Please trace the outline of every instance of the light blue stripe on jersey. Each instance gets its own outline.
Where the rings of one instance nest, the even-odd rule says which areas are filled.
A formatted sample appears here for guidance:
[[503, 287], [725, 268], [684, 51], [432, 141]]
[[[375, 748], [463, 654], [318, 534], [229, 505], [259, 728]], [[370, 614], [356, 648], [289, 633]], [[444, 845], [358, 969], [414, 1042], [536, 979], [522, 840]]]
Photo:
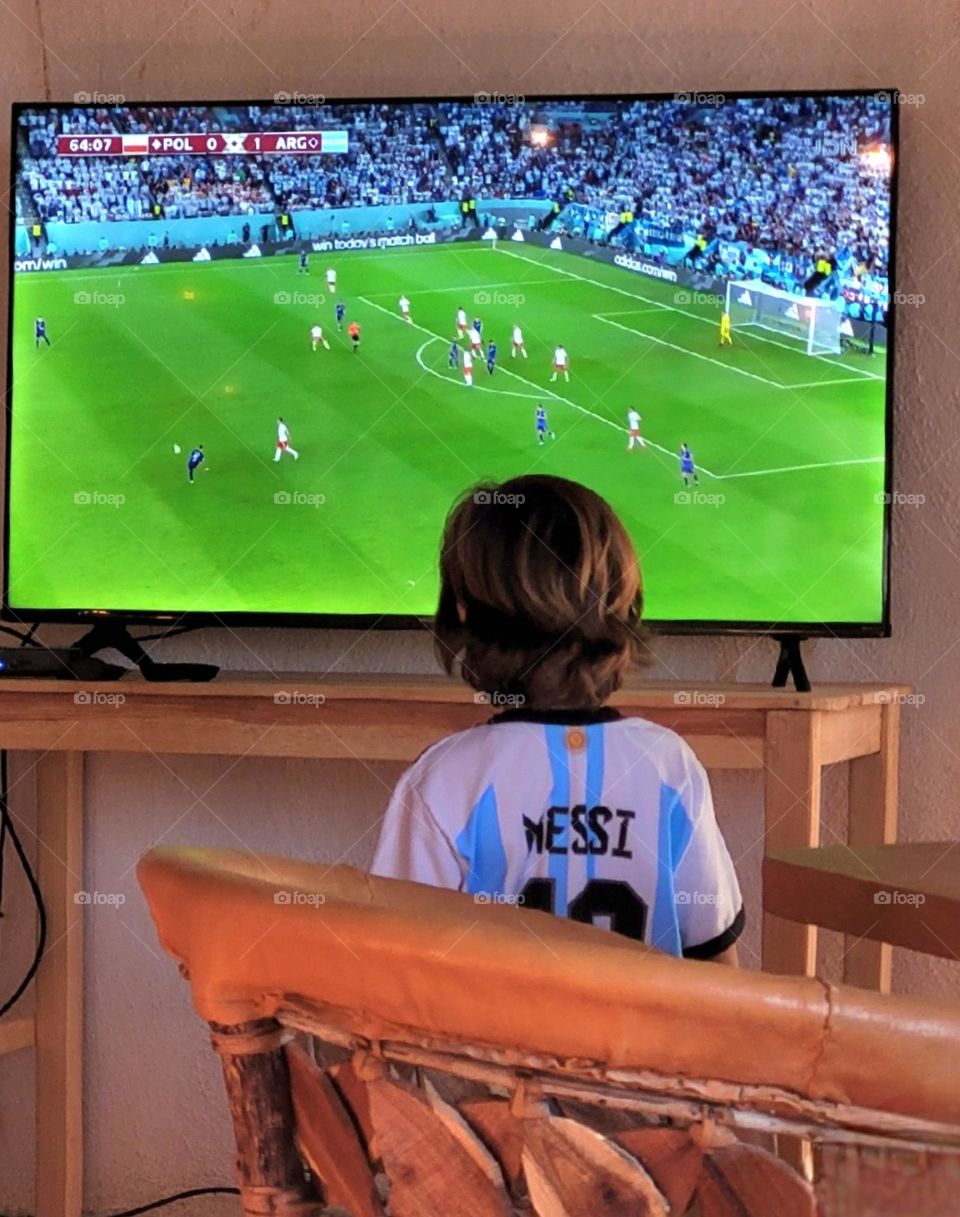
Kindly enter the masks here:
[[[544, 729], [552, 776], [552, 785], [549, 805], [567, 810], [570, 806], [570, 777], [565, 740], [566, 728], [558, 725], [545, 725]], [[556, 843], [564, 847], [563, 852], [548, 854], [548, 875], [554, 882], [554, 913], [560, 916], [568, 916], [568, 857], [566, 851], [569, 841], [570, 830], [568, 821]]]
[[[675, 882], [675, 871], [692, 837], [692, 824], [679, 793], [667, 784], [661, 782], [659, 805], [657, 863], [657, 881], [652, 931], [652, 945], [664, 952], [678, 956], [683, 955], [677, 913]], [[688, 899], [694, 893], [687, 893]]]
[[[603, 791], [605, 760], [604, 737], [604, 724], [594, 724], [586, 727], [587, 745], [587, 760], [585, 784], [585, 803], [587, 810], [603, 803]], [[587, 878], [588, 882], [595, 878], [596, 864], [596, 854], [587, 853]], [[588, 840], [592, 845], [593, 837], [588, 826], [587, 832]]]
[[503, 894], [507, 868], [506, 855], [499, 822], [495, 789], [491, 783], [485, 790], [471, 811], [464, 829], [456, 839], [455, 846], [467, 865], [466, 891], [472, 894], [480, 892], [490, 894]]

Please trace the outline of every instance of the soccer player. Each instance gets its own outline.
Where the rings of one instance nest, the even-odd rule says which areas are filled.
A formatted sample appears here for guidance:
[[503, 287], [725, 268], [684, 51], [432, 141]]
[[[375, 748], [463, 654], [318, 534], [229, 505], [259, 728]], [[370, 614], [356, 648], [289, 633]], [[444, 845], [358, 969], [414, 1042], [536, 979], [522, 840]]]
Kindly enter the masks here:
[[569, 382], [569, 364], [567, 352], [562, 345], [558, 345], [555, 349], [553, 362], [554, 366], [554, 370], [550, 381], [557, 381], [558, 374], [562, 373], [566, 381]]
[[188, 479], [190, 483], [194, 483], [194, 472], [205, 459], [205, 455], [203, 449], [203, 445], [197, 445], [190, 453], [188, 457], [187, 466]]
[[728, 313], [725, 311], [721, 314], [720, 323], [720, 331], [719, 344], [721, 347], [725, 345], [732, 345], [731, 328], [731, 321]]
[[527, 358], [527, 353], [524, 342], [522, 331], [518, 324], [514, 324], [512, 331], [512, 339], [511, 358], [516, 357], [518, 351], [521, 353], [523, 358]]
[[352, 345], [353, 353], [356, 354], [359, 349], [361, 333], [361, 327], [355, 320], [348, 325], [347, 332]]
[[468, 330], [468, 337], [472, 354], [482, 358], [482, 339], [480, 331], [474, 326]]
[[308, 257], [308, 253], [306, 249], [302, 249], [299, 253], [299, 259], [298, 274], [309, 274]]
[[460, 346], [455, 338], [451, 343], [448, 359], [448, 366], [451, 368], [459, 368]]
[[463, 370], [464, 380], [468, 388], [473, 386], [473, 357], [470, 350], [464, 350], [463, 355]]
[[336, 308], [336, 319], [338, 330], [342, 332], [343, 328], [343, 322], [345, 311], [345, 307], [342, 301], [338, 301]]
[[456, 328], [458, 338], [461, 338], [466, 334], [468, 327], [466, 311], [462, 307], [457, 309], [456, 318]]
[[536, 431], [539, 445], [543, 444], [546, 436], [552, 439], [556, 438], [555, 433], [549, 430], [547, 416], [545, 408], [541, 403], [536, 408]]
[[486, 362], [488, 372], [491, 376], [495, 370], [497, 354], [497, 347], [495, 342], [490, 340], [487, 347]]
[[281, 416], [278, 421], [277, 439], [274, 462], [279, 462], [283, 453], [288, 452], [296, 460], [299, 458], [299, 452], [290, 446], [290, 433]]
[[319, 344], [322, 345], [326, 351], [330, 349], [329, 342], [324, 338], [322, 327], [317, 323], [312, 326], [310, 331], [312, 348], [315, 352]]
[[328, 290], [331, 295], [336, 294], [337, 280], [337, 271], [333, 268], [328, 268], [326, 272], [326, 281]]
[[692, 478], [694, 485], [699, 485], [698, 477], [695, 467], [693, 455], [689, 447], [686, 443], [682, 443], [679, 450], [680, 464], [680, 470], [685, 487], [690, 484], [689, 479]]
[[410, 303], [408, 299], [405, 295], [402, 295], [399, 300], [399, 306], [402, 318], [407, 323], [412, 323], [412, 319], [410, 313]]
[[636, 446], [641, 449], [645, 448], [645, 442], [640, 433], [641, 417], [636, 408], [630, 408], [627, 415], [629, 435], [628, 446], [627, 450], [630, 451]]
[[48, 347], [52, 346], [46, 331], [46, 323], [43, 317], [37, 317], [35, 320], [35, 349], [39, 349], [41, 341], [45, 342]]

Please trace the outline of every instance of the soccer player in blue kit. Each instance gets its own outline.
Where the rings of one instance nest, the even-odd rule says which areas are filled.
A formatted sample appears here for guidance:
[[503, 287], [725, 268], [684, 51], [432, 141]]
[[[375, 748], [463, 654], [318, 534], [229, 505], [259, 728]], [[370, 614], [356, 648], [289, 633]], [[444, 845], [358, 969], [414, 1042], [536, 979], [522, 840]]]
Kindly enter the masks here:
[[460, 347], [456, 339], [451, 342], [448, 360], [448, 366], [452, 368], [459, 368]]
[[202, 445], [199, 445], [190, 452], [187, 463], [187, 472], [190, 483], [194, 483], [194, 472], [204, 460], [205, 457]]
[[555, 433], [549, 430], [545, 408], [542, 404], [538, 404], [536, 411], [536, 431], [539, 444], [543, 445], [544, 439], [548, 434], [551, 439], [555, 439]]
[[45, 342], [48, 347], [52, 346], [46, 332], [46, 323], [43, 317], [37, 317], [35, 320], [35, 349], [39, 349], [41, 341]]
[[495, 370], [497, 354], [497, 347], [494, 341], [490, 340], [487, 347], [486, 358], [486, 366], [489, 374], [492, 375]]
[[336, 319], [338, 330], [343, 331], [343, 320], [345, 313], [345, 306], [342, 301], [338, 301], [336, 308]]
[[685, 486], [689, 485], [689, 478], [692, 478], [695, 485], [699, 485], [698, 476], [695, 467], [693, 455], [689, 447], [686, 443], [682, 443], [679, 450], [680, 464], [680, 470], [683, 480]]

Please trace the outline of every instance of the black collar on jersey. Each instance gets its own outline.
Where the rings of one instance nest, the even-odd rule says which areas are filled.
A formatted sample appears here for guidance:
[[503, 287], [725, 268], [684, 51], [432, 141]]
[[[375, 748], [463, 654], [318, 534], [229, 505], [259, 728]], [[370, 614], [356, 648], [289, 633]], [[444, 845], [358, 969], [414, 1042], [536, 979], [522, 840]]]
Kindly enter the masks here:
[[488, 721], [488, 725], [503, 723], [518, 722], [571, 726], [579, 726], [616, 721], [622, 717], [618, 710], [610, 706], [588, 708], [543, 710], [528, 709], [523, 707], [506, 710], [496, 715]]

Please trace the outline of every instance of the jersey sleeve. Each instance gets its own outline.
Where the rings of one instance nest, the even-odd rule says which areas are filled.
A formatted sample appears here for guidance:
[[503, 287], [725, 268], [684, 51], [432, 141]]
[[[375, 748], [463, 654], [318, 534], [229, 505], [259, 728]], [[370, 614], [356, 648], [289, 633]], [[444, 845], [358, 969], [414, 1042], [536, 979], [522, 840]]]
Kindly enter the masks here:
[[692, 754], [689, 759], [689, 779], [684, 793], [691, 825], [689, 842], [675, 869], [674, 884], [681, 941], [684, 957], [709, 960], [735, 943], [744, 929], [745, 918], [741, 893], [733, 863], [716, 819], [711, 791], [705, 769]]
[[418, 791], [413, 777], [415, 770], [408, 770], [401, 778], [392, 796], [385, 814], [370, 873], [385, 877], [404, 879], [454, 890], [461, 890], [463, 877], [459, 856], [437, 824], [428, 806]]

